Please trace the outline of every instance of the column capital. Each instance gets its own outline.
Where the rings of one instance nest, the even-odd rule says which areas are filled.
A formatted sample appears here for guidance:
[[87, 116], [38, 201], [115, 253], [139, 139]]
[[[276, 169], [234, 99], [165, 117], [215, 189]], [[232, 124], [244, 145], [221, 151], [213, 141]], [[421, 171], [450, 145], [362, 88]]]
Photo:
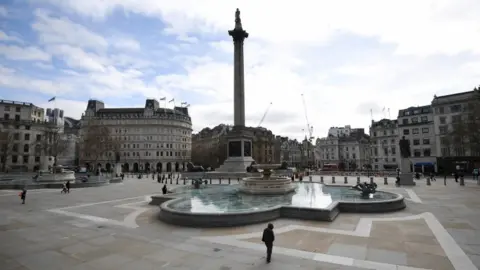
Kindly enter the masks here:
[[230, 36], [231, 36], [234, 42], [243, 42], [247, 37], [248, 39], [249, 34], [245, 30], [241, 29], [234, 28], [236, 29], [230, 30], [228, 32]]

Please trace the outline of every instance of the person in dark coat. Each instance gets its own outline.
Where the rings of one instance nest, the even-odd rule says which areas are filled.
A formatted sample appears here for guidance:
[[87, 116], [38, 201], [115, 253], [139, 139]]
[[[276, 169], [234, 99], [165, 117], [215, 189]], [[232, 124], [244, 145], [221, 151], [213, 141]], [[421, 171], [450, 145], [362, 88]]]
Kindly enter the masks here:
[[26, 188], [23, 188], [22, 192], [20, 193], [20, 197], [22, 201], [22, 204], [25, 204], [26, 196], [27, 192]]
[[66, 192], [69, 193], [70, 189], [70, 181], [67, 181], [65, 185], [66, 189]]
[[167, 194], [168, 190], [166, 184], [164, 184], [164, 186], [162, 188], [162, 192], [163, 194]]
[[262, 239], [266, 246], [267, 252], [266, 262], [270, 264], [273, 245], [275, 238], [273, 230], [274, 227], [273, 224], [269, 223], [267, 227], [267, 228], [264, 229]]

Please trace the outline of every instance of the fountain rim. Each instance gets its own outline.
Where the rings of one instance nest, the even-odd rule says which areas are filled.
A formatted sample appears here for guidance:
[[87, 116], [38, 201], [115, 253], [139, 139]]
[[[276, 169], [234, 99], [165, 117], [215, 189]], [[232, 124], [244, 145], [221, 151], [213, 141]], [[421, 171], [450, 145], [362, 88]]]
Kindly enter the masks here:
[[[188, 199], [184, 196], [178, 197], [174, 195], [175, 193], [160, 195], [161, 197], [172, 198], [160, 204], [160, 209], [179, 214], [192, 215], [206, 216], [211, 215], [238, 215], [255, 213], [268, 212], [274, 210], [281, 209], [282, 207], [298, 209], [310, 209], [322, 211], [329, 211], [333, 209], [333, 208], [342, 204], [354, 204], [358, 205], [373, 204], [385, 204], [402, 201], [404, 200], [404, 196], [400, 194], [391, 192], [383, 191], [377, 191], [377, 193], [384, 193], [396, 195], [395, 198], [378, 201], [365, 200], [361, 201], [332, 200], [331, 204], [324, 208], [306, 207], [287, 205], [278, 205], [268, 208], [261, 209], [257, 210], [253, 210], [237, 212], [227, 212], [223, 213], [213, 212], [189, 212], [177, 210], [173, 208], [169, 207], [169, 205]], [[336, 185], [330, 185], [318, 183], [307, 183], [310, 184], [317, 184], [332, 187], [348, 188], [348, 186]], [[264, 194], [247, 194], [245, 195], [258, 196], [269, 196]], [[230, 185], [218, 185], [221, 186], [238, 186], [238, 184], [234, 185]], [[178, 187], [172, 190], [174, 190], [181, 187]]]

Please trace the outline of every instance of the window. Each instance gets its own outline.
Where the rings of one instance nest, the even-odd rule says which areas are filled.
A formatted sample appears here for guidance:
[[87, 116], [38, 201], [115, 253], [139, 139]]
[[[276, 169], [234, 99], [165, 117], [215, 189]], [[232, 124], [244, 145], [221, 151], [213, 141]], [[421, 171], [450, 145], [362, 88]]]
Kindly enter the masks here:
[[396, 158], [392, 158], [392, 162], [396, 162]]
[[18, 161], [18, 156], [14, 155], [12, 155], [12, 163], [17, 163]]
[[409, 129], [403, 129], [403, 134], [405, 135], [409, 135], [410, 133]]
[[23, 162], [24, 164], [28, 164], [28, 161], [29, 157], [30, 156], [27, 155], [23, 156]]
[[407, 125], [408, 124], [408, 120], [409, 119], [405, 118], [402, 120], [402, 124]]
[[29, 152], [29, 144], [25, 144], [24, 147], [24, 152], [27, 153]]
[[384, 148], [384, 155], [387, 156], [388, 154], [388, 148]]
[[40, 157], [39, 156], [35, 156], [35, 162], [40, 162]]
[[421, 122], [428, 122], [428, 117], [426, 116], [422, 116], [421, 118]]
[[419, 129], [418, 128], [414, 128], [413, 130], [412, 128], [412, 134], [419, 134]]
[[26, 125], [25, 128], [26, 130], [30, 130], [30, 126], [28, 125]]
[[36, 136], [36, 141], [40, 141], [41, 140], [41, 136], [42, 135], [38, 134]]
[[391, 139], [391, 144], [395, 144], [395, 139]]
[[16, 112], [21, 112], [21, 107], [16, 107]]
[[378, 154], [378, 149], [376, 148], [374, 148], [374, 155], [377, 156]]
[[391, 147], [391, 151], [392, 155], [395, 155], [396, 153], [396, 147]]
[[10, 119], [9, 114], [5, 113], [4, 115], [4, 119], [7, 120], [9, 120]]
[[413, 117], [412, 119], [412, 123], [418, 123], [418, 117]]
[[427, 157], [431, 155], [431, 149], [429, 148], [425, 148], [427, 149], [423, 149], [423, 155]]
[[452, 118], [452, 123], [458, 123], [462, 121], [462, 119], [461, 115], [453, 115]]
[[14, 140], [19, 140], [20, 138], [20, 133], [14, 133]]
[[394, 135], [395, 134], [395, 130], [391, 130], [391, 135]]
[[385, 136], [387, 135], [387, 131], [385, 129], [383, 132], [384, 137]]
[[450, 106], [450, 112], [453, 113], [460, 112], [461, 110], [461, 105], [457, 104], [458, 105], [454, 105]]
[[446, 124], [446, 117], [444, 116], [440, 117], [439, 116], [440, 124]]
[[446, 134], [448, 131], [448, 126], [439, 126], [439, 130], [440, 134]]
[[422, 128], [422, 133], [425, 133], [423, 134], [428, 133], [429, 133], [429, 128]]
[[413, 145], [420, 145], [420, 140], [418, 139], [414, 139], [413, 141]]
[[428, 139], [423, 139], [423, 144], [425, 145], [429, 145], [430, 144], [430, 140]]
[[15, 115], [15, 121], [20, 121], [20, 115]]
[[376, 137], [377, 135], [376, 131], [375, 133], [374, 131], [373, 136]]
[[5, 106], [4, 109], [4, 111], [10, 111], [10, 106]]
[[13, 144], [12, 149], [13, 152], [18, 152], [18, 144]]
[[30, 139], [30, 134], [26, 133], [25, 135], [24, 133], [24, 139], [25, 141], [29, 141]]
[[418, 149], [414, 149], [414, 157], [420, 157], [421, 155], [421, 151]]
[[[354, 159], [356, 159], [356, 154], [354, 152], [352, 155], [353, 160]], [[185, 154], [185, 153], [184, 152], [184, 154]]]

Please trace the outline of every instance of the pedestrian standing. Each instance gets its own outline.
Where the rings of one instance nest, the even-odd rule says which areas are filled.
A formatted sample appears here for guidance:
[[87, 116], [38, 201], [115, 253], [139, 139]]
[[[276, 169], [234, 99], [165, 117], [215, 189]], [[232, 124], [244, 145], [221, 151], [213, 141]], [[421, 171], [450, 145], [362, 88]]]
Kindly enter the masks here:
[[22, 201], [22, 204], [25, 204], [26, 196], [27, 192], [26, 188], [23, 188], [22, 192], [19, 194]]
[[266, 246], [267, 252], [266, 262], [269, 263], [270, 263], [273, 246], [273, 241], [274, 243], [275, 238], [273, 230], [274, 227], [273, 224], [269, 223], [267, 227], [267, 228], [264, 229], [262, 239]]
[[65, 185], [66, 189], [66, 192], [69, 193], [70, 189], [70, 181], [67, 181]]

